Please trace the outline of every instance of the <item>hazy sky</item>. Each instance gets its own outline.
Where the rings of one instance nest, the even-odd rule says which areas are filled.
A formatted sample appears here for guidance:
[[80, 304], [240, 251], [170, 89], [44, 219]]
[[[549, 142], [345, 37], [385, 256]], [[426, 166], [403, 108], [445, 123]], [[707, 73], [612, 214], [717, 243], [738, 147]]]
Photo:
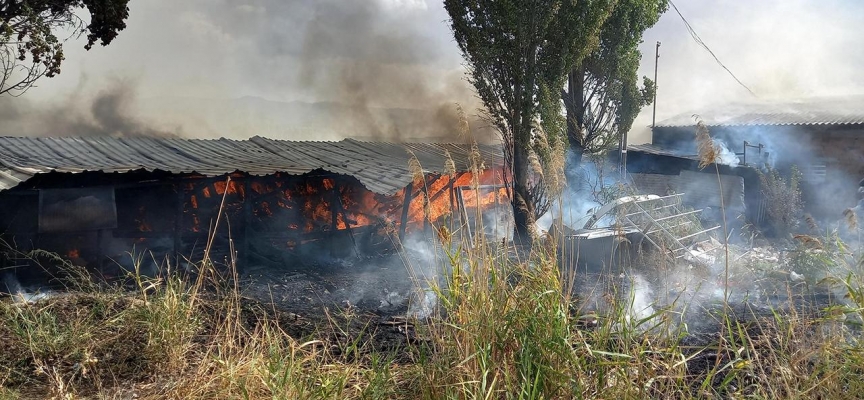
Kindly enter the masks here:
[[[131, 0], [128, 27], [110, 46], [85, 52], [81, 39], [68, 43], [63, 71], [56, 79], [45, 79], [18, 101], [36, 108], [63, 102], [81, 102], [119, 82], [132, 90], [127, 112], [134, 114], [136, 102], [165, 98], [226, 99], [253, 96], [275, 101], [344, 101], [365, 106], [418, 108], [448, 103], [472, 104], [473, 96], [464, 79], [460, 56], [450, 34], [441, 2], [430, 0]], [[764, 0], [759, 2], [739, 0], [678, 0], [680, 10], [706, 43], [724, 63], [762, 99], [857, 93], [864, 93], [864, 49], [859, 42], [864, 36], [864, 2], [849, 0]], [[662, 41], [659, 77], [658, 121], [714, 103], [753, 100], [690, 36], [677, 14], [671, 8], [645, 36], [641, 74], [653, 76], [654, 42]], [[632, 142], [643, 142], [647, 136], [644, 127], [650, 124], [650, 107], [640, 115]], [[251, 121], [246, 129], [234, 128], [233, 136], [254, 136], [256, 128]], [[174, 121], [186, 133], [195, 135], [194, 121]], [[138, 117], [155, 123], [153, 114]]]
[[[646, 32], [641, 48], [643, 55], [640, 74], [653, 76], [655, 42], [661, 41], [658, 81], [657, 121], [704, 108], [716, 103], [782, 100], [816, 96], [864, 94], [864, 48], [860, 45], [864, 34], [864, 2], [853, 0], [762, 0], [758, 1], [728, 0], [677, 0], [679, 9], [705, 43], [736, 76], [755, 92], [755, 97], [741, 87], [713, 58], [692, 39], [680, 18], [671, 7], [654, 28]], [[633, 129], [644, 137], [651, 122], [651, 111], [649, 107], [642, 112]]]

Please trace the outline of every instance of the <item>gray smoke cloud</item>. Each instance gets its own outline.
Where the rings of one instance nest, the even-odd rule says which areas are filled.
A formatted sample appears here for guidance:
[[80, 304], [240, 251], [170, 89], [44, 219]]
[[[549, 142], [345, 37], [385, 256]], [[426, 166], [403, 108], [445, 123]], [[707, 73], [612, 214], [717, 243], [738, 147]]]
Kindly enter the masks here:
[[92, 95], [84, 93], [76, 92], [68, 96], [59, 97], [49, 102], [34, 103], [25, 98], [0, 97], [0, 135], [13, 136], [37, 136], [41, 137], [58, 136], [169, 137], [177, 137], [179, 132], [157, 129], [135, 117], [135, 86], [132, 82], [116, 80], [103, 89]]
[[[127, 107], [128, 114], [157, 131], [182, 131], [185, 136], [242, 138], [256, 135], [299, 140], [337, 140], [347, 136], [392, 140], [436, 139], [457, 140], [456, 102], [470, 114], [480, 105], [465, 78], [461, 58], [446, 23], [447, 16], [441, 4], [425, 0], [380, 0], [358, 1], [320, 0], [281, 1], [273, 0], [193, 0], [186, 2], [150, 0], [131, 3], [128, 27], [111, 46], [84, 52], [74, 40], [67, 45], [67, 62], [60, 77], [43, 81], [26, 96], [36, 108], [52, 103], [59, 93], [97, 93], [106, 89], [101, 81], [93, 78], [82, 87], [80, 76], [119, 76], [137, 82]], [[471, 125], [482, 140], [492, 136], [476, 119]]]

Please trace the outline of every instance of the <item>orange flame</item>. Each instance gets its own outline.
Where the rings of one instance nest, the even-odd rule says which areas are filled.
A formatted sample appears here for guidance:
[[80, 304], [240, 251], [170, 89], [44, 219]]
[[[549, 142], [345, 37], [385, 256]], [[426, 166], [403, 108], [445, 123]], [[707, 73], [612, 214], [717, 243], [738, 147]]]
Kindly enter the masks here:
[[227, 186], [227, 191], [229, 195], [245, 195], [244, 191], [244, 187], [237, 181], [231, 181], [226, 185], [226, 181], [218, 181], [214, 183], [214, 188], [217, 194], [221, 196], [225, 194]]
[[[307, 178], [299, 181], [286, 174], [277, 174], [273, 176], [257, 178], [247, 182], [240, 179], [227, 182], [221, 181], [213, 182], [210, 186], [196, 185], [190, 190], [188, 215], [194, 224], [192, 231], [201, 232], [198, 210], [200, 206], [207, 209], [206, 217], [201, 214], [200, 218], [209, 218], [210, 209], [218, 206], [219, 202], [211, 198], [227, 195], [226, 212], [241, 213], [244, 207], [244, 201], [251, 201], [251, 212], [254, 217], [265, 224], [271, 218], [272, 229], [284, 229], [309, 233], [358, 228], [382, 224], [380, 231], [393, 232], [401, 223], [406, 189], [394, 195], [378, 194], [367, 189], [358, 182], [339, 178]], [[485, 188], [479, 191], [464, 188], [479, 182], [483, 185], [498, 183], [495, 171], [485, 170], [476, 178], [469, 173], [461, 173], [455, 176], [427, 175], [421, 183], [412, 186], [410, 193], [411, 199], [408, 205], [406, 225], [421, 225], [428, 221], [437, 222], [451, 214], [455, 205], [456, 195], [452, 190], [456, 187], [463, 187], [463, 204], [470, 208], [491, 206], [497, 203], [506, 205], [507, 193], [506, 189], [490, 190]], [[142, 231], [148, 231], [151, 227], [142, 218], [139, 224]], [[246, 187], [257, 195], [247, 200], [245, 191]]]

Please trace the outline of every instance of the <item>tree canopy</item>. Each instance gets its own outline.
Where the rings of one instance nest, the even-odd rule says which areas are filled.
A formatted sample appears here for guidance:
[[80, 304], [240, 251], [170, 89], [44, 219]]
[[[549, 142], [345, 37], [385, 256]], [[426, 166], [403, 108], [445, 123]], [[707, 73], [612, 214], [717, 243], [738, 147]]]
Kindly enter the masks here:
[[568, 77], [567, 86], [561, 93], [567, 115], [567, 136], [577, 164], [584, 152], [597, 152], [606, 149], [632, 127], [633, 122], [642, 108], [652, 102], [655, 89], [654, 82], [644, 76], [639, 86], [638, 70], [641, 57], [638, 47], [642, 41], [643, 32], [654, 25], [668, 6], [668, 0], [619, 0], [610, 16], [602, 26], [599, 44], [586, 58], [575, 64]]
[[560, 90], [564, 85], [567, 73], [593, 51], [599, 41], [600, 28], [614, 9], [615, 0], [445, 0], [444, 5], [450, 16], [453, 33], [469, 69], [469, 80], [474, 86], [484, 104], [486, 116], [502, 135], [512, 177], [511, 198], [517, 237], [524, 238], [532, 233], [535, 218], [546, 212], [544, 199], [563, 185], [563, 150], [566, 146], [565, 125], [561, 112]]
[[[27, 91], [39, 78], [56, 76], [61, 70], [61, 65], [64, 60], [63, 43], [66, 37], [62, 39], [57, 36], [75, 37], [86, 34], [85, 49], [90, 50], [97, 42], [104, 46], [110, 44], [125, 27], [128, 16], [128, 0], [0, 0], [0, 94], [20, 95]], [[85, 23], [77, 12], [89, 12], [89, 22]]]

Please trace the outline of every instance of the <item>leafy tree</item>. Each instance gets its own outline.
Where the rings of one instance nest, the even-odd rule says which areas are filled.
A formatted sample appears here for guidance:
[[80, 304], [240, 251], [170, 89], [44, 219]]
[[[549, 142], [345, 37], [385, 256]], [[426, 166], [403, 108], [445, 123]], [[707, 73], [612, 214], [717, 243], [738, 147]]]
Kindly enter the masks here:
[[567, 136], [577, 164], [581, 162], [582, 155], [586, 152], [592, 153], [608, 149], [623, 133], [631, 128], [634, 120], [641, 109], [652, 102], [655, 89], [654, 82], [644, 76], [640, 87], [637, 73], [641, 56], [638, 47], [641, 42], [644, 31], [654, 25], [668, 6], [668, 0], [619, 0], [612, 14], [602, 26], [599, 45], [590, 55], [574, 65], [568, 76], [566, 88], [561, 93], [567, 116]]
[[516, 237], [523, 240], [532, 234], [535, 220], [546, 211], [549, 196], [563, 186], [563, 153], [566, 143], [559, 91], [564, 85], [567, 73], [595, 48], [599, 40], [600, 27], [612, 11], [616, 0], [445, 0], [444, 5], [451, 19], [451, 29], [469, 68], [469, 81], [473, 84], [485, 106], [486, 116], [503, 137], [507, 161], [513, 178], [511, 195]]
[[[7, 93], [14, 96], [22, 95], [41, 77], [53, 77], [60, 73], [62, 63], [64, 59], [63, 42], [57, 35], [64, 31], [70, 38], [86, 34], [87, 40], [84, 48], [88, 50], [97, 42], [108, 46], [125, 27], [128, 16], [128, 0], [0, 0], [0, 95]], [[85, 23], [76, 13], [86, 9], [90, 17], [89, 23]]]

